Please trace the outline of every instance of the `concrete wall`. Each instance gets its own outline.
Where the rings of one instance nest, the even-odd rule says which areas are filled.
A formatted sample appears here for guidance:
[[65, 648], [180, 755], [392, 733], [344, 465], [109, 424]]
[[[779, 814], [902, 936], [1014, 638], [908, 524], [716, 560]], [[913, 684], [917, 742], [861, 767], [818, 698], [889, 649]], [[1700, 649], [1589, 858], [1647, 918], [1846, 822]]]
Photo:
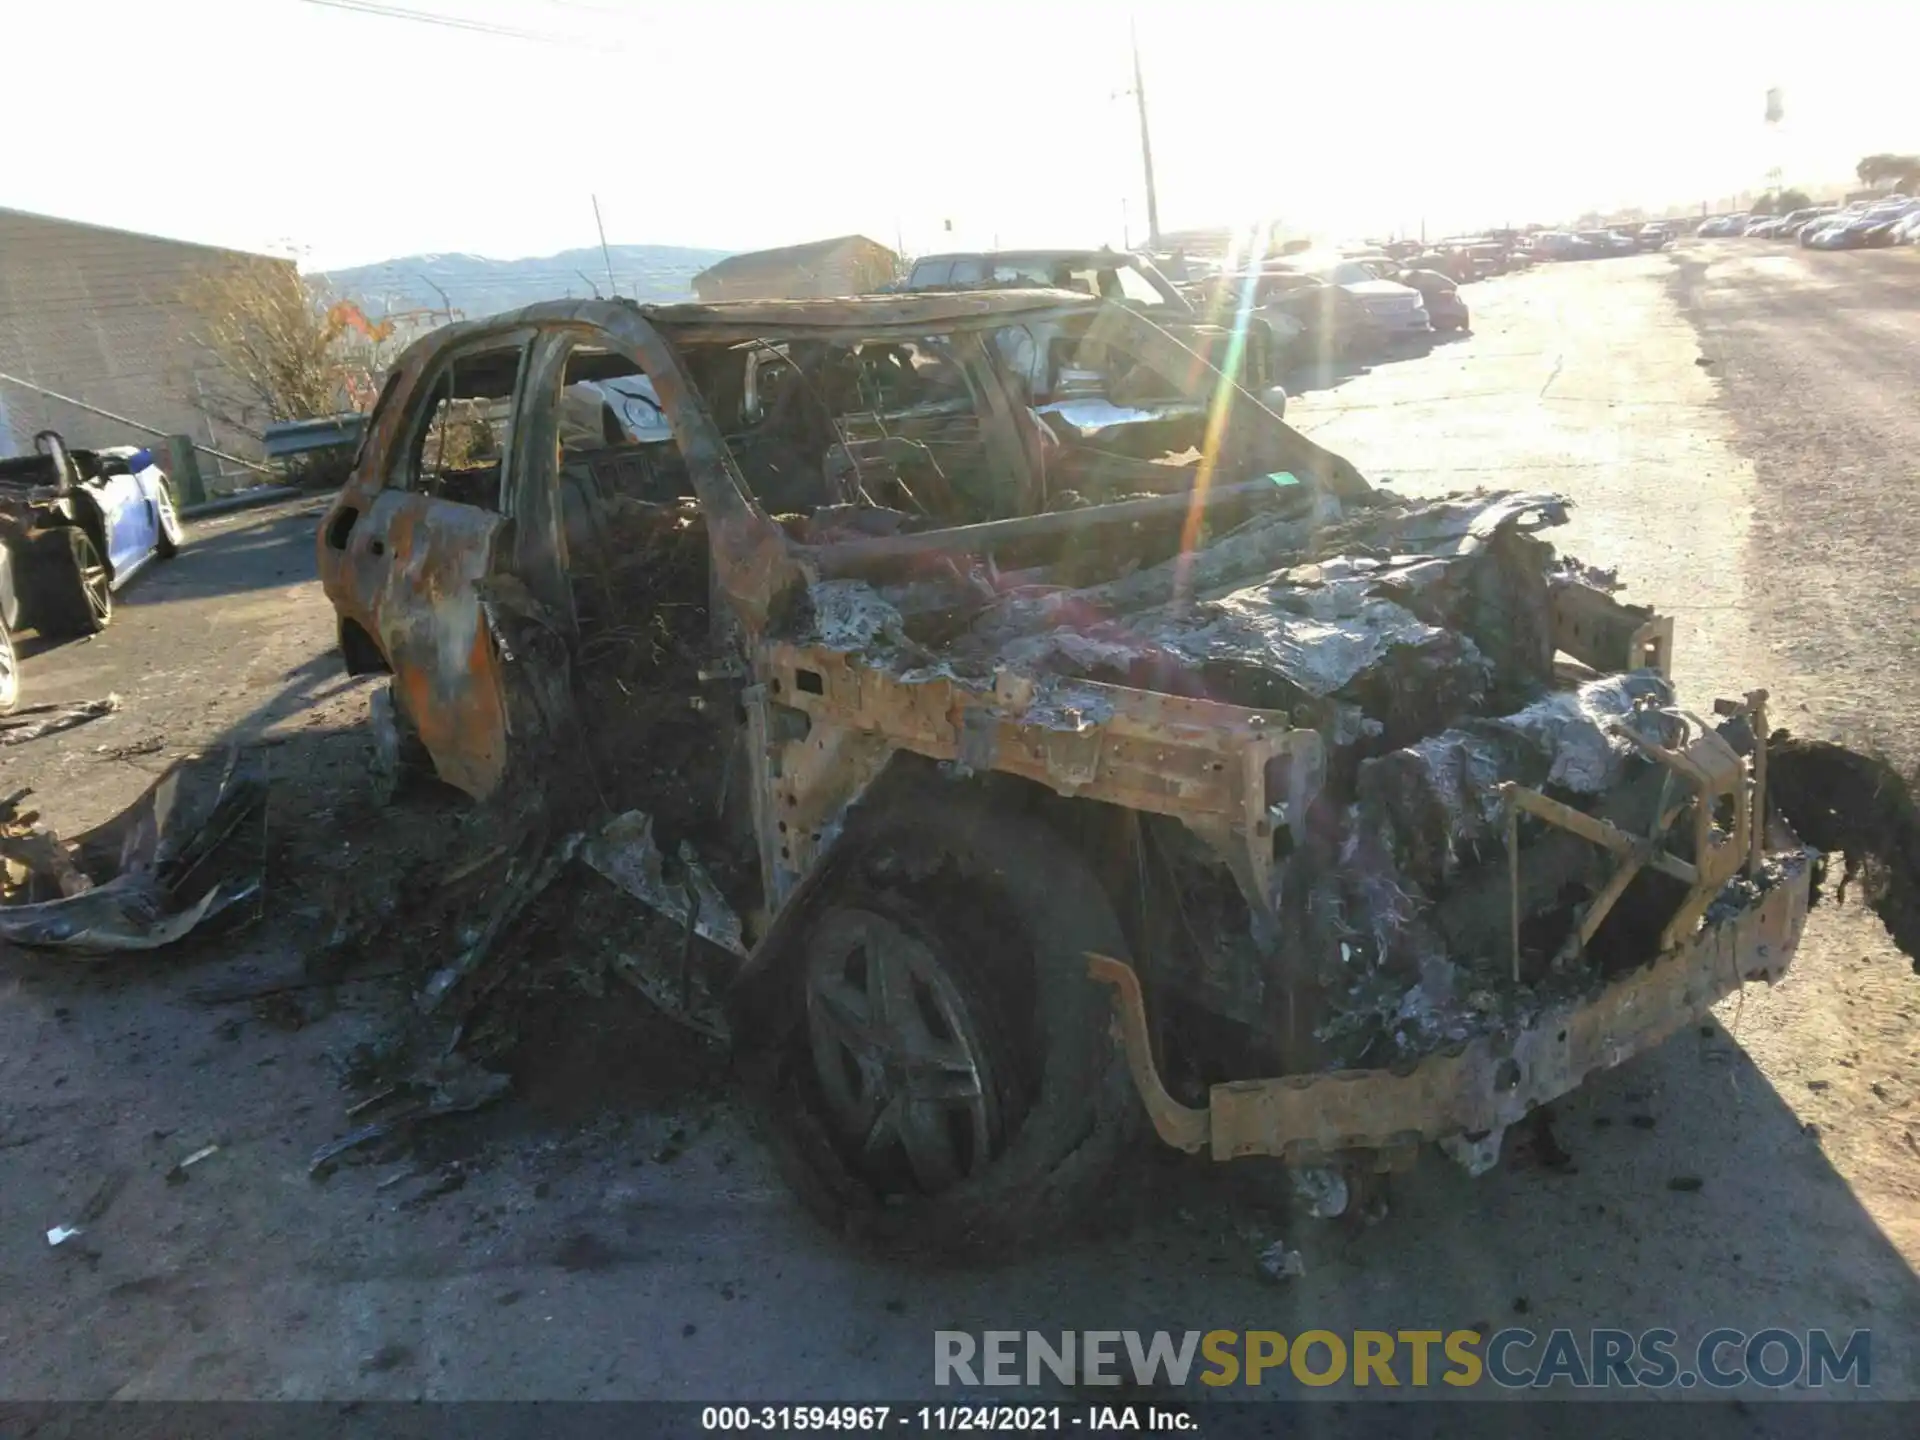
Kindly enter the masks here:
[[[0, 371], [172, 433], [188, 434], [198, 443], [254, 458], [258, 444], [209, 423], [194, 403], [196, 379], [208, 370], [208, 360], [185, 339], [192, 322], [181, 298], [197, 277], [244, 258], [234, 252], [0, 208]], [[33, 432], [51, 427], [81, 446], [145, 442], [140, 432], [0, 381], [0, 454], [29, 449]], [[224, 485], [219, 482], [220, 464], [208, 457], [202, 464], [211, 487], [224, 489], [247, 481], [236, 467]]]

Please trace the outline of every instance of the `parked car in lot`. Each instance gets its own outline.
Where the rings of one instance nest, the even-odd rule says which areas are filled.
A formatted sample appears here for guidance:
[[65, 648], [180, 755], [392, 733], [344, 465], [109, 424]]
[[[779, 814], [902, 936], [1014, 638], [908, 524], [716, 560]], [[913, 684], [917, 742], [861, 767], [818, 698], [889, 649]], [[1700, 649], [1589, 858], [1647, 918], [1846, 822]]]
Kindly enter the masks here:
[[1698, 237], [1724, 237], [1737, 234], [1743, 230], [1750, 217], [1746, 212], [1736, 212], [1712, 217], [1703, 222], [1695, 232]]
[[1839, 212], [1824, 216], [1816, 217], [1800, 228], [1795, 238], [1802, 248], [1824, 249], [1830, 247], [1827, 242], [1828, 235], [1846, 226], [1854, 217], [1854, 213]]
[[1431, 337], [1433, 326], [1421, 292], [1416, 288], [1383, 278], [1370, 264], [1353, 259], [1301, 264], [1300, 269], [1344, 290], [1361, 304], [1379, 325], [1390, 343], [1422, 340]]
[[1276, 358], [1285, 367], [1326, 363], [1335, 360], [1362, 360], [1388, 348], [1387, 329], [1360, 300], [1342, 287], [1290, 268], [1285, 262], [1273, 262], [1258, 272], [1221, 275], [1210, 283], [1203, 300], [1204, 314], [1225, 321], [1244, 302], [1265, 319], [1274, 338]]
[[1578, 232], [1577, 238], [1591, 248], [1590, 254], [1595, 257], [1622, 256], [1636, 253], [1637, 247], [1633, 238], [1614, 230], [1590, 230]]
[[1806, 225], [1834, 213], [1837, 207], [1831, 206], [1813, 206], [1794, 210], [1772, 221], [1765, 231], [1765, 237], [1778, 240], [1794, 239]]
[[1831, 250], [1865, 248], [1879, 242], [1875, 239], [1885, 227], [1904, 217], [1913, 203], [1902, 196], [1894, 196], [1868, 205], [1857, 211], [1844, 211], [1830, 219], [1812, 239], [1805, 242], [1812, 248]]
[[1596, 253], [1593, 247], [1576, 235], [1560, 231], [1546, 231], [1533, 237], [1532, 252], [1537, 260], [1561, 261], [1590, 258]]
[[1672, 232], [1669, 226], [1663, 222], [1652, 222], [1642, 226], [1634, 236], [1636, 248], [1645, 251], [1655, 251], [1663, 248], [1671, 242]]
[[1422, 249], [1403, 262], [1409, 266], [1431, 270], [1446, 275], [1458, 284], [1467, 284], [1479, 279], [1484, 272], [1469, 250], [1456, 246], [1443, 245]]
[[[1216, 365], [1225, 365], [1234, 347], [1233, 331], [1200, 315], [1182, 290], [1149, 259], [1140, 254], [1106, 249], [1036, 249], [936, 254], [920, 258], [893, 293], [935, 293], [947, 291], [1047, 288], [1066, 290], [1114, 301], [1150, 318]], [[1265, 391], [1278, 379], [1274, 337], [1257, 327], [1240, 349], [1238, 379], [1254, 392]]]
[[1920, 211], [1920, 202], [1908, 201], [1904, 206], [1888, 208], [1876, 224], [1866, 226], [1861, 233], [1861, 243], [1864, 247], [1877, 248], [1901, 243], [1897, 231], [1909, 217]]
[[127, 447], [98, 450], [69, 449], [56, 431], [36, 434], [33, 454], [0, 460], [0, 620], [10, 632], [29, 628], [52, 637], [84, 636], [102, 630], [111, 620], [114, 594], [152, 561], [174, 556], [184, 537], [170, 482], [147, 450]]
[[1464, 331], [1470, 328], [1469, 309], [1456, 282], [1449, 276], [1430, 269], [1411, 268], [1398, 270], [1392, 278], [1401, 284], [1419, 291], [1434, 330], [1438, 332]]

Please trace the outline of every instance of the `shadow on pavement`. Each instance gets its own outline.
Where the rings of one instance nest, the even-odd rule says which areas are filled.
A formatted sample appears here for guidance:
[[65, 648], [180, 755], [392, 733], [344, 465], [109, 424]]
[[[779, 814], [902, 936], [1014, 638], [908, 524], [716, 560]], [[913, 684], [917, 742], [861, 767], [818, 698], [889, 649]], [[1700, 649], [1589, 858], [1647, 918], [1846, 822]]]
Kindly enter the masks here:
[[303, 502], [301, 508], [256, 524], [189, 529], [187, 543], [176, 561], [155, 563], [115, 596], [117, 608], [138, 609], [184, 599], [196, 599], [298, 584], [316, 578], [314, 547], [318, 521], [311, 502]]

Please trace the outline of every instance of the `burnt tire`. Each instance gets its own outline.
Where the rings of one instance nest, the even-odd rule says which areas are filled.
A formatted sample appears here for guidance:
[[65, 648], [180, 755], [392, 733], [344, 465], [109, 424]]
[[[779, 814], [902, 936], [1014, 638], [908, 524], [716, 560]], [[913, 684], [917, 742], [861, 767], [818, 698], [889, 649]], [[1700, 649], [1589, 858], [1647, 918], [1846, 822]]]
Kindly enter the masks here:
[[113, 603], [110, 574], [91, 537], [76, 524], [54, 530], [40, 541], [37, 630], [55, 639], [90, 636], [104, 630], [112, 619]]
[[[780, 1170], [808, 1208], [839, 1234], [890, 1258], [992, 1259], [1018, 1253], [1109, 1208], [1109, 1176], [1142, 1132], [1144, 1115], [1112, 1027], [1111, 990], [1087, 977], [1087, 952], [1129, 958], [1119, 923], [1102, 888], [1079, 854], [1039, 823], [999, 813], [974, 796], [940, 792], [901, 806], [849, 842], [860, 847], [829, 894], [818, 897], [782, 967], [787, 1028], [741, 1045], [745, 1087]], [[809, 978], [850, 929], [877, 923], [922, 948], [917, 964], [938, 968], [948, 1002], [963, 1006], [969, 1048], [981, 1065], [981, 1115], [970, 1114], [960, 1129], [985, 1138], [984, 1154], [956, 1146], [975, 1161], [944, 1186], [928, 1186], [904, 1143], [856, 1144], [821, 1064]]]

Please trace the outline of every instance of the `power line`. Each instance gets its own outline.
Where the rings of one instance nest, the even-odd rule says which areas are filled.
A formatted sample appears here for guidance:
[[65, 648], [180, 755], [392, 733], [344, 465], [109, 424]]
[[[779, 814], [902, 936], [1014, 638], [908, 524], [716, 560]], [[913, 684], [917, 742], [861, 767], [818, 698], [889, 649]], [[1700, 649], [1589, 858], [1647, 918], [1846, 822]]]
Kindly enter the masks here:
[[[441, 26], [464, 31], [550, 44], [584, 46], [587, 42], [575, 37], [496, 24], [491, 22], [441, 14], [367, 0], [301, 0], [301, 3], [353, 13]], [[589, 45], [588, 48], [617, 48]]]

